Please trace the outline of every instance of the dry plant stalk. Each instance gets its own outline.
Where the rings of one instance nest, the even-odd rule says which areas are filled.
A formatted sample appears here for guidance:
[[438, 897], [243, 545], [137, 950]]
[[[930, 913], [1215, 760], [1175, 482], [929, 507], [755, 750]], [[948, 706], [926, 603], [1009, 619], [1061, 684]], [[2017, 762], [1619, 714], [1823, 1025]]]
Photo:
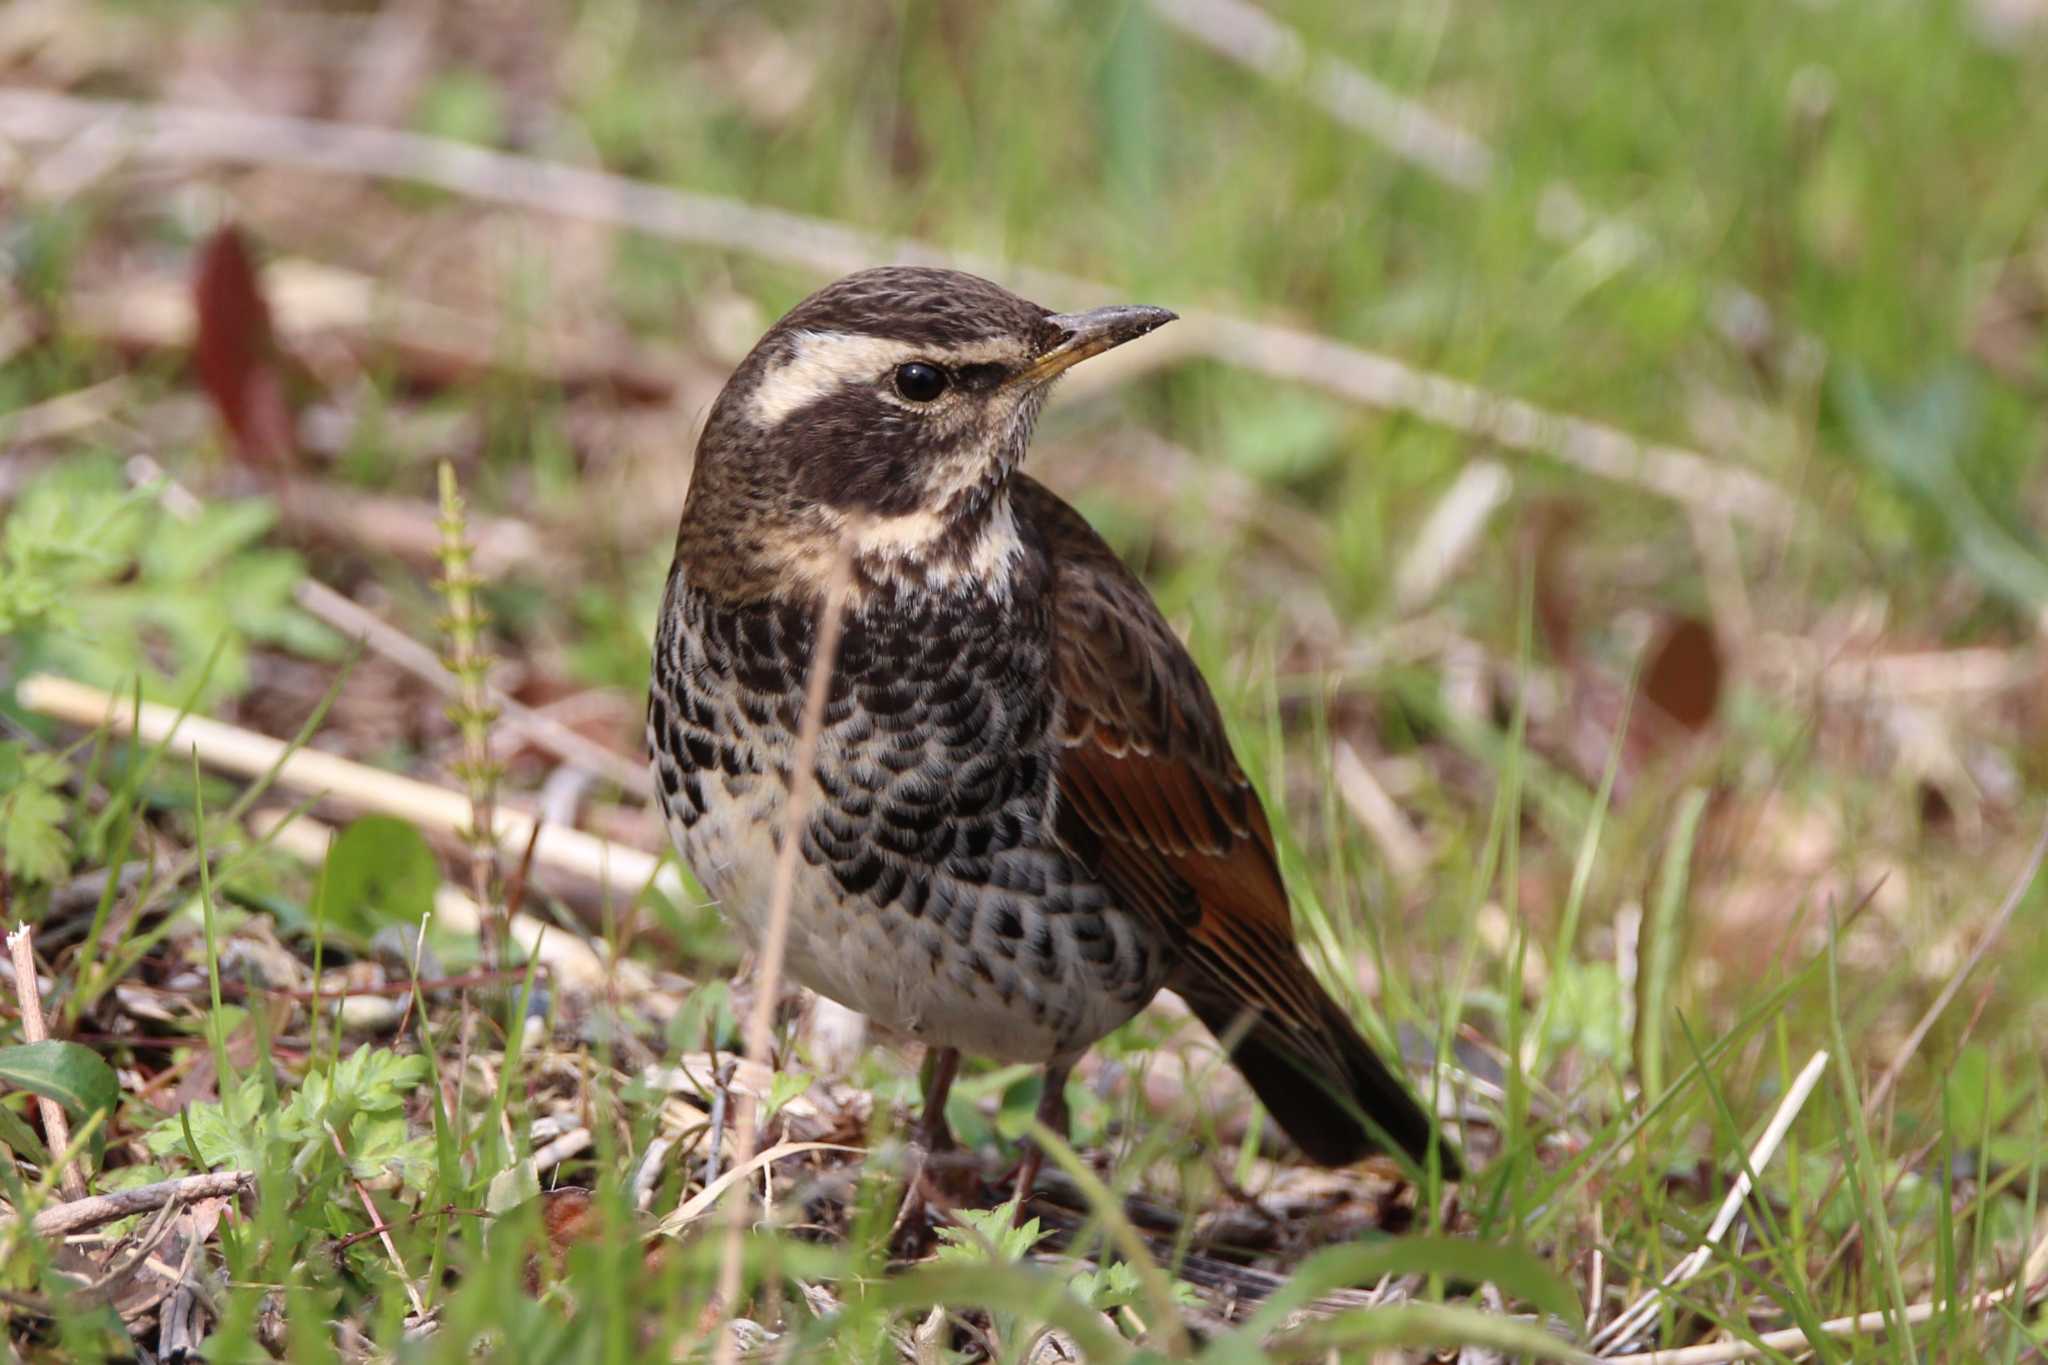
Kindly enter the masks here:
[[[264, 165], [419, 182], [474, 200], [632, 228], [653, 237], [727, 250], [836, 275], [883, 262], [949, 266], [1004, 279], [1032, 296], [1078, 302], [1113, 297], [1116, 292], [1091, 280], [942, 250], [924, 241], [881, 237], [831, 221], [392, 129], [235, 111], [82, 99], [36, 91], [0, 91], [0, 135], [35, 144], [62, 143], [98, 175], [124, 155], [159, 161]], [[1366, 406], [1402, 411], [1510, 450], [1548, 457], [1596, 478], [1614, 480], [1779, 533], [1793, 530], [1803, 505], [1767, 478], [1688, 449], [1640, 440], [1612, 426], [1546, 409], [1322, 335], [1221, 313], [1183, 311], [1180, 330], [1211, 359], [1318, 388]]]
[[472, 569], [464, 506], [451, 463], [443, 460], [438, 470], [442, 576], [437, 584], [448, 610], [444, 625], [450, 646], [446, 667], [457, 683], [447, 711], [462, 737], [463, 756], [457, 770], [466, 787], [470, 805], [470, 822], [463, 835], [470, 849], [470, 892], [484, 912], [484, 951], [491, 966], [502, 964], [502, 918], [489, 912], [494, 903], [498, 848], [494, 815], [499, 769], [490, 759], [489, 730], [497, 714], [489, 699], [486, 678], [490, 662], [483, 640], [485, 614], [475, 595], [482, 582]]
[[[764, 1067], [771, 1063], [773, 1017], [780, 989], [797, 860], [813, 794], [816, 756], [834, 662], [843, 628], [851, 580], [853, 527], [848, 530], [837, 545], [820, 603], [799, 730], [790, 763], [790, 779], [752, 1003], [743, 1036], [747, 1062]], [[741, 1256], [748, 1204], [744, 1191], [728, 1204], [714, 1306], [725, 1315], [714, 1359], [716, 1365], [732, 1365], [740, 1345], [731, 1321], [737, 1310]], [[732, 1168], [743, 1171], [755, 1160], [759, 1139], [759, 1102], [751, 1092], [738, 1095]]]
[[[33, 929], [24, 922], [8, 933], [6, 943], [11, 955], [17, 996], [20, 1006], [25, 1040], [30, 1043], [47, 1041], [48, 1033], [41, 1003], [38, 975], [33, 953]], [[71, 1139], [68, 1121], [61, 1105], [49, 1097], [38, 1096], [36, 1100], [43, 1122], [45, 1134], [53, 1159], [61, 1160], [60, 1187], [67, 1200], [83, 1199], [86, 1194], [84, 1180], [70, 1151]]]

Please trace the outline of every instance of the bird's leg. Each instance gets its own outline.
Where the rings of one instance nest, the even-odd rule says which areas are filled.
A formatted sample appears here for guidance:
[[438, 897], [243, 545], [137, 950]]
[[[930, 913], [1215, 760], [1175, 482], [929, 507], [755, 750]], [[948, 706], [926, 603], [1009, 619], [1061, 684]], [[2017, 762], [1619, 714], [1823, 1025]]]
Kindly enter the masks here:
[[[1064, 1140], [1070, 1136], [1070, 1117], [1065, 1095], [1065, 1089], [1072, 1065], [1051, 1064], [1046, 1068], [1041, 1096], [1036, 1113], [1040, 1123]], [[1033, 1135], [1025, 1140], [1013, 1194], [1016, 1221], [1022, 1222], [1025, 1202], [1029, 1197], [1043, 1164], [1044, 1152]]]
[[951, 1086], [959, 1070], [960, 1054], [956, 1048], [929, 1048], [923, 1061], [921, 1078], [923, 1090], [922, 1108], [916, 1131], [916, 1139], [929, 1154], [952, 1150], [956, 1144], [945, 1114], [945, 1109]]
[[908, 1226], [913, 1243], [920, 1243], [929, 1234], [922, 1224], [930, 1193], [928, 1168], [937, 1154], [954, 1150], [956, 1143], [945, 1115], [945, 1105], [960, 1064], [959, 1050], [953, 1048], [928, 1048], [921, 1070], [923, 1094], [922, 1109], [913, 1131], [911, 1159], [903, 1202], [892, 1225], [892, 1238]]

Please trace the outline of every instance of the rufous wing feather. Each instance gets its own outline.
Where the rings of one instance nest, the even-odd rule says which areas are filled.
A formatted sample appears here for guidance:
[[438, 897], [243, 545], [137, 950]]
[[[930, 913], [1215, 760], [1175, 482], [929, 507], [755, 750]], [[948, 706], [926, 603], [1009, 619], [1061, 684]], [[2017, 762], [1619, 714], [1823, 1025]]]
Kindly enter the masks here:
[[1448, 1179], [1459, 1175], [1458, 1156], [1396, 1075], [1386, 1066], [1308, 969], [1295, 944], [1289, 903], [1264, 810], [1230, 749], [1214, 700], [1202, 677], [1143, 586], [1079, 514], [1037, 483], [1020, 476], [1011, 494], [1020, 520], [1043, 538], [1052, 564], [1056, 683], [1059, 696], [1058, 833], [1128, 909], [1152, 917], [1178, 949], [1174, 986], [1221, 1041], [1276, 1120], [1311, 1158], [1327, 1164], [1347, 1164], [1374, 1150], [1393, 1149], [1423, 1166], [1433, 1156]]

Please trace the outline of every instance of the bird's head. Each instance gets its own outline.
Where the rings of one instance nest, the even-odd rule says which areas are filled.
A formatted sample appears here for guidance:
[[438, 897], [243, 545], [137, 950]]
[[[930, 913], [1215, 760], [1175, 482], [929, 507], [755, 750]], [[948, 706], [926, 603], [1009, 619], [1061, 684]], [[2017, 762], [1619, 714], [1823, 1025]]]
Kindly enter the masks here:
[[1017, 546], [1005, 486], [1024, 454], [1049, 387], [1069, 366], [1161, 327], [1176, 316], [1163, 308], [1122, 306], [1059, 315], [982, 278], [950, 270], [889, 266], [851, 274], [805, 299], [768, 331], [733, 374], [706, 420], [678, 549], [691, 566], [738, 589], [797, 590], [814, 587], [843, 537], [852, 544], [858, 578], [956, 583], [996, 578]]

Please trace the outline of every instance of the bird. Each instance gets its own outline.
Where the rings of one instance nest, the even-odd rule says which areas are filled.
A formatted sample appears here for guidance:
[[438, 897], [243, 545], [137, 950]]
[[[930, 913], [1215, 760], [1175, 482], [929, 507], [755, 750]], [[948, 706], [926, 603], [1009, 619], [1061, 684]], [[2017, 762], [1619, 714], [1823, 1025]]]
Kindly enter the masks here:
[[[927, 1047], [916, 1141], [929, 1153], [953, 1148], [944, 1106], [963, 1054], [1044, 1067], [1038, 1119], [1064, 1138], [1068, 1073], [1086, 1050], [1170, 987], [1214, 1035], [1281, 1129], [1311, 1161], [1340, 1167], [1382, 1150], [1451, 1181], [1462, 1177], [1460, 1154], [1302, 959], [1267, 813], [1231, 748], [1212, 690], [1142, 582], [1073, 507], [1020, 469], [1051, 386], [1072, 365], [1147, 335], [1177, 317], [1159, 306], [1109, 306], [1060, 314], [971, 273], [893, 265], [854, 272], [803, 299], [767, 331], [733, 372], [704, 419], [656, 631], [646, 724], [652, 771], [671, 836], [701, 886], [752, 945], [766, 933], [814, 652], [832, 608], [838, 625], [788, 898], [784, 969], [797, 982]], [[1019, 1216], [1044, 1154], [1027, 1141], [1016, 1180]]]

